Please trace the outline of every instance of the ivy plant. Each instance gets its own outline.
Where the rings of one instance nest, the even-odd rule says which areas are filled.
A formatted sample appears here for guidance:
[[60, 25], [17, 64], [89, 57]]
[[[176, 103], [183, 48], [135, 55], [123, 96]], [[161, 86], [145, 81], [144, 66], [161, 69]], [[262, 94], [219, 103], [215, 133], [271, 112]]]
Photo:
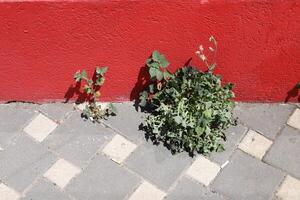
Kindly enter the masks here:
[[99, 122], [99, 120], [107, 117], [110, 115], [115, 115], [117, 111], [116, 110], [112, 103], [109, 103], [107, 107], [103, 108], [102, 109], [101, 105], [97, 105], [97, 101], [99, 100], [101, 94], [100, 91], [101, 86], [104, 84], [105, 80], [104, 74], [108, 71], [108, 67], [96, 67], [94, 74], [94, 78], [88, 78], [88, 76], [86, 70], [78, 71], [74, 74], [74, 78], [77, 83], [81, 83], [84, 82], [83, 91], [83, 92], [86, 96], [86, 104], [84, 110], [83, 108], [82, 117], [83, 117], [90, 120], [94, 122]]
[[[209, 62], [204, 54], [204, 49], [201, 45], [196, 53], [209, 69], [206, 71], [202, 71], [197, 68], [190, 66], [185, 66], [179, 69], [173, 74], [166, 70], [170, 74], [166, 79], [154, 74], [151, 63], [158, 61], [154, 60], [154, 55], [160, 55], [157, 51], [153, 52], [152, 57], [147, 60], [147, 64], [150, 76], [154, 83], [163, 81], [162, 87], [155, 89], [152, 82], [140, 95], [140, 106], [144, 107], [150, 105], [152, 109], [150, 114], [142, 125], [142, 129], [146, 130], [146, 137], [151, 139], [155, 144], [163, 143], [172, 153], [176, 153], [186, 151], [193, 155], [197, 153], [204, 154], [208, 154], [213, 151], [220, 151], [225, 150], [222, 143], [226, 138], [225, 131], [230, 125], [234, 125], [236, 121], [233, 116], [234, 101], [230, 100], [234, 97], [234, 93], [232, 92], [233, 84], [229, 83], [222, 85], [220, 76], [213, 73], [216, 66], [215, 62]], [[217, 48], [217, 42], [212, 36], [210, 40], [214, 46], [208, 49], [215, 55]], [[162, 67], [160, 64], [155, 64], [156, 71]]]

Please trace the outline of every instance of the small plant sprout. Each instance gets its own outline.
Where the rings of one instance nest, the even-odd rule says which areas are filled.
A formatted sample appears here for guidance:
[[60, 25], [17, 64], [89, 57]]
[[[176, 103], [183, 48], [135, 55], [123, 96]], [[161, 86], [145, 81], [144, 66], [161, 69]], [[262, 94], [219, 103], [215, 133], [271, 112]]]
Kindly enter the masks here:
[[110, 115], [115, 115], [116, 113], [116, 108], [112, 105], [114, 104], [109, 103], [107, 107], [103, 108], [102, 109], [101, 105], [97, 105], [97, 101], [98, 101], [101, 95], [100, 90], [101, 87], [104, 83], [105, 79], [104, 75], [107, 71], [109, 67], [96, 67], [94, 75], [94, 78], [90, 79], [88, 77], [86, 70], [78, 71], [74, 74], [74, 78], [77, 83], [84, 82], [85, 84], [83, 87], [83, 92], [86, 96], [86, 103], [87, 103], [82, 113], [82, 117], [89, 119], [94, 122], [99, 122], [99, 120], [107, 117]]

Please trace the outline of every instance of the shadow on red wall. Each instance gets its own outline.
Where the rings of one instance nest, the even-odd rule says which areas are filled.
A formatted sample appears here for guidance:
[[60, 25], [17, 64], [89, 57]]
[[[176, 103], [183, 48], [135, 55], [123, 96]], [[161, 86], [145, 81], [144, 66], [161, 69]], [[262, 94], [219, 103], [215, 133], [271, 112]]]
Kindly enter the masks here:
[[287, 92], [287, 95], [284, 102], [286, 103], [290, 101], [289, 100], [292, 98], [296, 98], [295, 99], [297, 98], [297, 101], [300, 102], [300, 96], [299, 89], [300, 91], [299, 83], [297, 83], [292, 89]]

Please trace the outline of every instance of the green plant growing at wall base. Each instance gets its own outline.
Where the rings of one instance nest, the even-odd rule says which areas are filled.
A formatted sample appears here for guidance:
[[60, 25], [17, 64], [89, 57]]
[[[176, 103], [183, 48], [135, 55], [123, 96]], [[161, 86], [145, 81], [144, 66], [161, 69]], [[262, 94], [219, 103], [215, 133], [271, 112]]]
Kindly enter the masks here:
[[[222, 86], [221, 81], [221, 77], [213, 73], [216, 66], [215, 62], [209, 63], [204, 53], [204, 49], [201, 45], [196, 53], [209, 69], [205, 72], [191, 66], [185, 66], [179, 69], [173, 74], [166, 70], [169, 76], [165, 79], [160, 75], [157, 77], [152, 68], [148, 63], [155, 61], [154, 52], [151, 58], [147, 60], [147, 64], [152, 83], [140, 94], [140, 106], [144, 107], [148, 105], [153, 108], [151, 113], [146, 119], [142, 126], [146, 133], [146, 137], [150, 139], [155, 143], [163, 143], [172, 153], [176, 153], [186, 151], [193, 155], [196, 153], [204, 154], [208, 154], [213, 151], [223, 151], [224, 149], [222, 142], [226, 139], [225, 130], [231, 125], [237, 124], [233, 114], [234, 103], [231, 99], [235, 96], [232, 90], [233, 84], [229, 83]], [[217, 41], [211, 36], [210, 41], [214, 44], [214, 48], [211, 47], [208, 49], [216, 55], [217, 47]], [[154, 86], [156, 82], [162, 85], [158, 88]], [[155, 65], [156, 70], [165, 66]]]
[[82, 117], [83, 117], [90, 120], [94, 122], [98, 122], [102, 119], [107, 117], [110, 115], [114, 115], [117, 113], [116, 109], [111, 102], [110, 102], [106, 108], [102, 108], [101, 105], [97, 105], [97, 102], [101, 95], [100, 90], [101, 86], [104, 84], [105, 80], [104, 74], [108, 71], [108, 67], [96, 67], [95, 72], [95, 78], [93, 79], [89, 79], [86, 70], [78, 71], [74, 74], [74, 78], [77, 83], [79, 83], [84, 82], [85, 84], [83, 88], [83, 92], [86, 96], [86, 103], [87, 103], [84, 109], [83, 108]]

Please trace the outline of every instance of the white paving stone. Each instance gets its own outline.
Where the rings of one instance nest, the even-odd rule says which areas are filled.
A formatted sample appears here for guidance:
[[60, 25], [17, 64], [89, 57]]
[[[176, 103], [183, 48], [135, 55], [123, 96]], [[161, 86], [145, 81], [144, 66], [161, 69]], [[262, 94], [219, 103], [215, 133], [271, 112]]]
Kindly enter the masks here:
[[20, 198], [20, 195], [14, 190], [5, 185], [6, 184], [1, 183], [0, 186], [0, 200], [16, 200]]
[[122, 163], [136, 148], [138, 146], [129, 141], [123, 137], [117, 134], [113, 138], [104, 148], [103, 151], [103, 153], [110, 157], [112, 160], [118, 163]]
[[129, 200], [162, 200], [166, 195], [166, 193], [162, 191], [153, 185], [145, 181], [135, 190], [135, 192], [130, 196]]
[[220, 170], [221, 169], [219, 165], [213, 162], [202, 156], [199, 156], [189, 168], [187, 171], [187, 175], [193, 178], [206, 186], [208, 186], [211, 182], [217, 175]]
[[63, 159], [59, 159], [44, 175], [44, 176], [57, 185], [61, 188], [64, 188], [69, 182], [69, 181], [82, 171], [81, 170], [81, 169], [75, 166], [67, 161]]
[[273, 142], [260, 134], [250, 129], [239, 145], [239, 149], [240, 149], [249, 154], [259, 159], [262, 159], [268, 149], [269, 149]]
[[295, 128], [300, 130], [300, 109], [296, 109], [293, 114], [292, 114], [288, 120], [287, 124]]
[[282, 200], [300, 200], [300, 180], [299, 180], [288, 175], [284, 180], [279, 189], [277, 192], [276, 196], [280, 198]]
[[57, 124], [53, 121], [42, 114], [39, 114], [36, 118], [31, 121], [29, 125], [24, 128], [24, 132], [25, 132], [36, 140], [40, 142], [42, 142], [57, 126]]

